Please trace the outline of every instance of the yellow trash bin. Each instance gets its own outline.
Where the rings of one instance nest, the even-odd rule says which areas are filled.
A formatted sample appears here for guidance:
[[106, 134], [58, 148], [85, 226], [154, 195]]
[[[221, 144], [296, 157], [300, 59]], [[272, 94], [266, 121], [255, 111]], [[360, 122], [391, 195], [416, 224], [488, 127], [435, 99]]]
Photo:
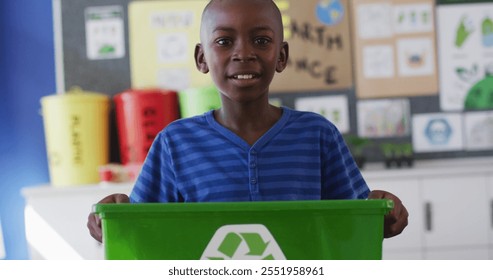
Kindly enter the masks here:
[[53, 186], [73, 186], [96, 183], [100, 182], [98, 170], [99, 166], [107, 164], [109, 160], [109, 131], [109, 97], [103, 94], [83, 91], [79, 88], [75, 88], [66, 93], [41, 97], [42, 112], [45, 132], [46, 147], [49, 165], [50, 181]]

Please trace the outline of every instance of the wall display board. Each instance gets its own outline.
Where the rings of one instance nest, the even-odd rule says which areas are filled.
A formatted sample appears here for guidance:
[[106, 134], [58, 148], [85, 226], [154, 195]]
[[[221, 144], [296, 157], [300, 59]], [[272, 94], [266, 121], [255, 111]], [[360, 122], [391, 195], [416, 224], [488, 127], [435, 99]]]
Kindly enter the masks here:
[[85, 1], [53, 0], [53, 9], [56, 67], [57, 93], [63, 93], [75, 86], [83, 88], [84, 90], [98, 92], [110, 95], [114, 95], [131, 87], [129, 61], [127, 6], [131, 0], [91, 0]]
[[353, 87], [352, 68], [348, 0], [275, 0], [283, 15], [283, 21], [285, 29], [285, 40], [289, 42], [290, 56], [287, 68], [280, 74], [276, 75], [270, 88], [271, 92], [298, 92], [343, 89], [347, 89]]
[[474, 3], [470, 4], [444, 5], [438, 6], [437, 11], [438, 45], [440, 50], [439, 55], [440, 81], [440, 106], [443, 111], [455, 111], [485, 109], [493, 109], [493, 3]]
[[353, 17], [352, 27], [353, 31], [353, 46], [355, 61], [356, 93], [359, 98], [391, 97], [432, 95], [437, 93], [438, 84], [436, 66], [435, 32], [434, 21], [434, 0], [353, 0], [351, 6]]

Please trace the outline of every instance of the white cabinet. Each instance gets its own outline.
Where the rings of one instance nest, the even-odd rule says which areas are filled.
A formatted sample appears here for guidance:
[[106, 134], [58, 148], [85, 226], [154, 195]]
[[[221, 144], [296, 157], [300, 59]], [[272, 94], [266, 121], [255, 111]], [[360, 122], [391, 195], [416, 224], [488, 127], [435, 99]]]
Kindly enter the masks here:
[[103, 259], [104, 255], [102, 245], [91, 237], [87, 228], [87, 218], [93, 205], [106, 196], [113, 193], [129, 193], [133, 184], [100, 184], [102, 185], [71, 187], [62, 188], [46, 186], [30, 187], [22, 189], [22, 193], [26, 200], [25, 215], [26, 237], [30, 251], [31, 259], [56, 259], [60, 260]]
[[[481, 174], [468, 175], [460, 174], [451, 174], [447, 176], [422, 179], [422, 189], [425, 212], [425, 225], [424, 244], [426, 248], [425, 259], [446, 259], [452, 256], [462, 259], [483, 259], [488, 258], [488, 208], [485, 198], [487, 193], [486, 186], [486, 176]], [[453, 250], [454, 254], [448, 251]]]
[[487, 223], [488, 227], [488, 233], [489, 255], [489, 259], [493, 261], [493, 174], [492, 174], [487, 177], [487, 186], [488, 194], [486, 198], [487, 198], [488, 211], [488, 219]]
[[391, 169], [375, 168], [375, 166], [363, 170], [363, 174], [371, 189], [380, 189], [388, 191], [398, 196], [409, 211], [409, 224], [402, 234], [393, 238], [383, 240], [383, 259], [493, 259], [493, 158], [482, 159], [462, 159], [418, 162], [413, 168]]

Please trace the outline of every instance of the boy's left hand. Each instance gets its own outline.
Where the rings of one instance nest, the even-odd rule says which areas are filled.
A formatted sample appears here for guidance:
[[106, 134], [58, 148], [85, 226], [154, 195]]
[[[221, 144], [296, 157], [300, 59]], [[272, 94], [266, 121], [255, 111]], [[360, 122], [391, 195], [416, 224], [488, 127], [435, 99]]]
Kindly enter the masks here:
[[408, 217], [409, 215], [407, 210], [399, 198], [391, 193], [385, 191], [379, 190], [373, 190], [369, 195], [368, 199], [391, 199], [394, 203], [394, 208], [385, 216], [384, 223], [384, 237], [389, 238], [397, 235], [401, 233], [408, 224]]

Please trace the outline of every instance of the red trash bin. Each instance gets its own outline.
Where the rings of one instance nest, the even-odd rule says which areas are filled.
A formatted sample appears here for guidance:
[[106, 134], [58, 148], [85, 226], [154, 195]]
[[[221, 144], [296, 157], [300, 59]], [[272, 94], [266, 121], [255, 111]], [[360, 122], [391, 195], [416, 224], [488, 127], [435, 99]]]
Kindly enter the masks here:
[[138, 90], [130, 89], [114, 96], [117, 124], [121, 160], [122, 164], [137, 163], [139, 164], [143, 162], [154, 139], [159, 132], [171, 122], [179, 118], [179, 113], [177, 92], [169, 90], [159, 89], [142, 89]]

